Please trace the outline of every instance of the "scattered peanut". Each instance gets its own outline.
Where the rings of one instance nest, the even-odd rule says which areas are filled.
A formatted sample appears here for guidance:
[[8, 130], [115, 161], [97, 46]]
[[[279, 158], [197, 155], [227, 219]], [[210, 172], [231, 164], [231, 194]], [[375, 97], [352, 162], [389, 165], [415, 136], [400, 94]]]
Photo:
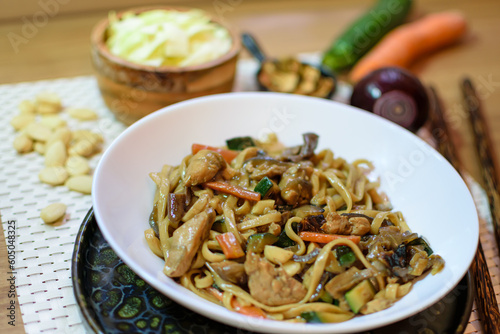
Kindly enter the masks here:
[[44, 115], [50, 114], [54, 114], [59, 112], [60, 110], [61, 109], [57, 107], [49, 104], [37, 104], [36, 107], [36, 112], [39, 114], [46, 114]]
[[90, 141], [93, 145], [98, 145], [103, 143], [103, 139], [102, 135], [99, 134], [88, 130], [77, 130], [73, 132], [73, 138], [75, 141], [84, 140]]
[[40, 119], [40, 123], [45, 125], [54, 130], [61, 127], [66, 126], [66, 121], [62, 119], [59, 115], [45, 115]]
[[36, 111], [35, 103], [33, 101], [29, 100], [25, 100], [21, 101], [18, 107], [20, 112], [20, 114], [34, 114]]
[[48, 144], [41, 142], [35, 142], [33, 147], [35, 152], [39, 153], [40, 155], [44, 155], [46, 150], [46, 145]]
[[31, 123], [33, 123], [36, 119], [34, 114], [24, 113], [26, 114], [20, 114], [16, 116], [12, 119], [10, 123], [16, 131], [18, 131], [24, 128]]
[[47, 146], [45, 154], [45, 166], [49, 167], [54, 166], [64, 166], [67, 158], [67, 153], [65, 144], [61, 140], [57, 140], [49, 146]]
[[92, 189], [92, 181], [93, 179], [91, 175], [78, 175], [70, 177], [67, 181], [66, 180], [65, 186], [72, 190], [86, 194], [90, 194]]
[[61, 111], [62, 107], [61, 100], [59, 96], [55, 93], [47, 92], [43, 92], [38, 94], [36, 98], [36, 112], [40, 114], [52, 114]]
[[51, 129], [45, 125], [38, 123], [30, 123], [26, 128], [26, 132], [28, 136], [34, 140], [46, 142], [48, 140], [52, 133]]
[[49, 138], [46, 144], [50, 146], [53, 142], [60, 140], [63, 142], [66, 147], [68, 147], [71, 141], [73, 136], [70, 130], [66, 127], [56, 128], [55, 130]]
[[83, 121], [94, 120], [98, 118], [98, 115], [93, 110], [86, 108], [69, 108], [67, 111], [70, 116], [81, 121]]
[[[61, 100], [57, 93], [45, 92], [37, 95], [35, 100], [23, 100], [19, 105], [19, 114], [12, 118], [11, 125], [18, 133], [12, 144], [18, 153], [26, 153], [34, 151], [45, 156], [45, 166], [38, 175], [41, 182], [54, 186], [64, 185], [72, 190], [87, 194], [91, 194], [92, 182], [91, 169], [88, 158], [99, 152], [104, 141], [103, 135], [89, 130], [70, 130], [65, 119], [58, 114], [62, 111], [66, 111], [67, 115], [78, 120], [94, 120], [98, 118], [97, 112], [87, 108], [63, 108]], [[61, 203], [55, 203], [42, 210], [41, 217], [46, 223], [54, 223], [64, 215], [67, 206]]]
[[90, 141], [86, 140], [79, 140], [69, 147], [68, 153], [71, 155], [77, 155], [85, 157], [89, 157], [94, 154], [96, 150], [96, 146]]
[[39, 178], [41, 182], [55, 186], [63, 184], [67, 180], [69, 175], [65, 168], [61, 166], [57, 166], [53, 167], [46, 167], [40, 171], [39, 176]]
[[33, 149], [33, 143], [32, 139], [25, 134], [19, 134], [14, 140], [13, 145], [14, 147], [18, 153], [27, 153], [32, 151]]
[[65, 216], [67, 207], [64, 203], [54, 203], [49, 205], [41, 210], [40, 217], [46, 224], [50, 224], [54, 223], [58, 221]]
[[76, 155], [72, 156], [70, 156], [66, 161], [65, 167], [68, 172], [70, 176], [83, 175], [88, 174], [90, 171], [90, 167], [88, 161], [88, 160], [83, 157]]

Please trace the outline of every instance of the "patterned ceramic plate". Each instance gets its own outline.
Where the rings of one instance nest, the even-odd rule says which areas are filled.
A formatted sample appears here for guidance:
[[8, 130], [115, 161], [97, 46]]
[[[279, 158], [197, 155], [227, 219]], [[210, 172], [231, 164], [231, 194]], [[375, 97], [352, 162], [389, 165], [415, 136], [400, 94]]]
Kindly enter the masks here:
[[[244, 330], [228, 326], [209, 319], [179, 305], [151, 287], [121, 261], [103, 237], [97, 225], [92, 208], [90, 209], [81, 226], [75, 242], [75, 248], [72, 261], [72, 272], [74, 292], [83, 318], [90, 332], [97, 333], [198, 333], [202, 334], [221, 333], [251, 333]], [[426, 310], [400, 322], [369, 332], [374, 334], [391, 333], [462, 333], [467, 325], [473, 304], [473, 284], [468, 273], [457, 286], [444, 298]]]

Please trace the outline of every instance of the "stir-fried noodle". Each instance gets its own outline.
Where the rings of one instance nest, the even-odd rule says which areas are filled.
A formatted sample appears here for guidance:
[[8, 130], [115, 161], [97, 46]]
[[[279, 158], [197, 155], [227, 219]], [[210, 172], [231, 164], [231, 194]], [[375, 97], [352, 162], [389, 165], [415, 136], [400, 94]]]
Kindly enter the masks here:
[[161, 171], [149, 174], [157, 187], [150, 220], [151, 228], [145, 231], [146, 240], [154, 254], [165, 259], [164, 273], [199, 296], [237, 312], [251, 316], [289, 321], [314, 322], [339, 322], [348, 320], [357, 314], [368, 314], [387, 308], [410, 291], [414, 279], [428, 272], [437, 273], [444, 267], [444, 261], [434, 253], [423, 238], [411, 232], [401, 212], [393, 211], [389, 201], [379, 188], [379, 182], [368, 178], [374, 167], [369, 161], [361, 159], [350, 163], [327, 149], [315, 152], [319, 136], [309, 133], [303, 135], [304, 144], [294, 147], [284, 147], [273, 134], [265, 142], [246, 137], [228, 139], [228, 147], [218, 148], [194, 144], [191, 153], [175, 166], [165, 165]]

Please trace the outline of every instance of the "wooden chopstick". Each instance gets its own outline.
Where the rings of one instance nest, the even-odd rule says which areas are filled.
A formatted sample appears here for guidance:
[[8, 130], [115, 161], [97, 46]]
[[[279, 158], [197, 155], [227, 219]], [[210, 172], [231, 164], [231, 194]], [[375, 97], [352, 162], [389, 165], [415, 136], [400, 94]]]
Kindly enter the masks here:
[[[477, 252], [470, 269], [474, 282], [476, 293], [476, 304], [478, 311], [481, 324], [485, 333], [500, 333], [500, 314], [493, 286], [487, 265], [481, 242], [479, 240]], [[437, 141], [438, 150], [458, 171], [460, 167], [460, 162], [458, 158], [457, 153], [450, 136], [450, 131], [446, 123], [442, 105], [436, 90], [431, 87], [430, 89], [432, 105], [431, 122], [431, 131], [433, 138]]]
[[470, 79], [467, 78], [462, 81], [462, 90], [465, 104], [469, 114], [469, 119], [474, 135], [474, 140], [477, 154], [482, 166], [481, 171], [489, 202], [493, 225], [494, 229], [494, 233], [500, 255], [500, 197], [498, 192], [497, 169], [495, 168], [494, 153], [485, 120], [481, 108], [481, 102]]

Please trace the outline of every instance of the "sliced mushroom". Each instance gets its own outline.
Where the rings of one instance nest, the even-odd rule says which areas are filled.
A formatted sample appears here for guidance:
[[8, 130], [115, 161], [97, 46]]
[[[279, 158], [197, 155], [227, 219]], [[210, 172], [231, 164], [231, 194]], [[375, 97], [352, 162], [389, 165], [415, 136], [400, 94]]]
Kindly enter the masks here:
[[247, 160], [244, 165], [245, 169], [250, 173], [250, 178], [254, 180], [259, 180], [265, 177], [272, 178], [281, 175], [293, 165], [286, 162], [282, 162], [272, 158], [268, 157], [256, 157]]
[[234, 261], [225, 260], [217, 263], [211, 263], [210, 265], [219, 276], [223, 279], [227, 281], [241, 286], [242, 285], [246, 284], [247, 280], [247, 275], [245, 271], [243, 263], [239, 263]]
[[298, 147], [292, 148], [291, 151], [287, 151], [283, 153], [283, 158], [290, 161], [297, 162], [309, 158], [313, 155], [318, 143], [319, 136], [313, 133], [304, 133], [303, 136], [304, 144]]
[[279, 185], [281, 196], [284, 201], [288, 204], [293, 206], [300, 205], [308, 204], [312, 196], [312, 184], [307, 178], [306, 170], [299, 165], [295, 165], [287, 170], [282, 176]]

